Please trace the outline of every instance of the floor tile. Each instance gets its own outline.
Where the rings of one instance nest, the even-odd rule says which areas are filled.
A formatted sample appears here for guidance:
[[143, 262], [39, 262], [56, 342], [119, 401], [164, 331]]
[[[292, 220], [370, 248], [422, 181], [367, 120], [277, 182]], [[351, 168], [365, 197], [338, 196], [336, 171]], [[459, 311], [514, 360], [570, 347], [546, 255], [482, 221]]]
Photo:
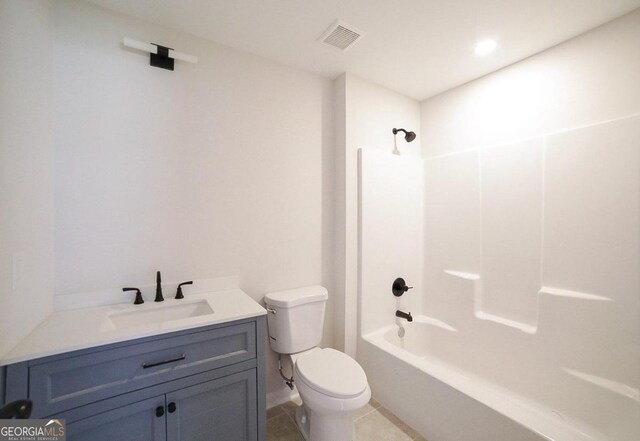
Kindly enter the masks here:
[[297, 409], [300, 405], [292, 401], [290, 401], [280, 406], [282, 408], [283, 412], [290, 416], [291, 418], [295, 418], [295, 413]]
[[411, 437], [409, 436], [384, 416], [377, 409], [356, 421], [355, 425], [356, 435], [359, 441], [411, 441]]
[[402, 431], [408, 436], [412, 439], [415, 439], [421, 435], [409, 426], [395, 415], [384, 407], [380, 407], [378, 410], [383, 416]]
[[[427, 441], [423, 437], [392, 413], [373, 399], [355, 415], [355, 428], [358, 441]], [[298, 399], [297, 402], [291, 401], [268, 410], [267, 431], [267, 441], [305, 441], [298, 430], [295, 421], [295, 411], [302, 402]]]
[[304, 439], [298, 430], [292, 419], [285, 413], [272, 418], [267, 421], [267, 441], [304, 441]]
[[279, 405], [266, 410], [268, 411], [266, 413], [267, 420], [272, 419], [270, 418], [276, 417], [284, 413], [284, 411], [283, 407]]
[[376, 408], [370, 401], [367, 405], [358, 411], [354, 417], [355, 422], [356, 421], [366, 415], [374, 411]]

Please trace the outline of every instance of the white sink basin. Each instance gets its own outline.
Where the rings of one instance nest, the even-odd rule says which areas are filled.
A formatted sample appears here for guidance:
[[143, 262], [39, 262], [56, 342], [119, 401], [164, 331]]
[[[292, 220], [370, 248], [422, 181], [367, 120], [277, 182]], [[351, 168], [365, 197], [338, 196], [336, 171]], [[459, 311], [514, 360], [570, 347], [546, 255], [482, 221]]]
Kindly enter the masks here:
[[171, 321], [185, 319], [207, 315], [214, 314], [214, 311], [206, 300], [202, 299], [192, 301], [184, 300], [176, 302], [133, 306], [123, 311], [112, 312], [108, 314], [108, 320], [112, 328], [117, 330], [120, 329], [145, 326], [151, 324], [158, 324]]

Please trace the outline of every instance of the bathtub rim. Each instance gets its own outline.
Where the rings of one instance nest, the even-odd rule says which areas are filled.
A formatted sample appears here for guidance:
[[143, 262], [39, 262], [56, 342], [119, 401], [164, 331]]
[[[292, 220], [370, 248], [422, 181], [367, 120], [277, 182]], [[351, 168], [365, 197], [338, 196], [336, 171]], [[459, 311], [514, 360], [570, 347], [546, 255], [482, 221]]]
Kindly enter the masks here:
[[[545, 407], [523, 396], [514, 393], [510, 394], [499, 386], [456, 366], [439, 359], [429, 356], [421, 357], [401, 348], [386, 340], [385, 335], [399, 327], [396, 323], [360, 336], [361, 340], [368, 343], [408, 364], [481, 404], [508, 418], [524, 428], [549, 441], [600, 441], [607, 438], [602, 434], [592, 427], [586, 427], [579, 421], [563, 416], [556, 416], [551, 408]], [[426, 316], [416, 316], [413, 323], [402, 325], [406, 327], [425, 326], [433, 326], [452, 332], [458, 332], [452, 327], [448, 328], [440, 325], [445, 322]]]

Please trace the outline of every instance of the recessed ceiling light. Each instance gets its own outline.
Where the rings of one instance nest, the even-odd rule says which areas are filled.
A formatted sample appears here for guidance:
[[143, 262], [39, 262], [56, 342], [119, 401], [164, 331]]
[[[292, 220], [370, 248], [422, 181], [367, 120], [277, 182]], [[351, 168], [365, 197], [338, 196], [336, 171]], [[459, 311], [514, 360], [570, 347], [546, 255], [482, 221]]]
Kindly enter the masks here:
[[480, 41], [476, 43], [474, 51], [476, 55], [481, 56], [487, 55], [491, 53], [495, 50], [497, 46], [497, 42], [492, 39], [486, 39]]

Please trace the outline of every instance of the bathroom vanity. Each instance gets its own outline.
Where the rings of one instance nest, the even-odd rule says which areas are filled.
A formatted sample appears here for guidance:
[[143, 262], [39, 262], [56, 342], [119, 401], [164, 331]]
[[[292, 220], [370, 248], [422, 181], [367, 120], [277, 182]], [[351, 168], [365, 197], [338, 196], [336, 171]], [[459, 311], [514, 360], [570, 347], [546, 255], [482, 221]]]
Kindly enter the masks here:
[[[264, 309], [239, 289], [189, 296], [185, 301], [167, 301], [167, 305], [148, 305], [145, 310], [119, 305], [56, 312], [44, 322], [15, 350], [7, 355], [17, 360], [4, 366], [5, 384], [5, 403], [26, 397], [33, 401], [33, 418], [57, 418], [66, 420], [68, 439], [72, 441], [153, 440], [171, 441], [220, 439], [231, 441], [265, 441], [264, 343], [266, 330]], [[170, 320], [153, 320], [154, 315], [169, 314], [177, 307], [194, 311], [204, 306], [212, 312]], [[135, 326], [135, 318], [139, 313], [147, 321]], [[59, 333], [65, 320], [66, 336]]]

